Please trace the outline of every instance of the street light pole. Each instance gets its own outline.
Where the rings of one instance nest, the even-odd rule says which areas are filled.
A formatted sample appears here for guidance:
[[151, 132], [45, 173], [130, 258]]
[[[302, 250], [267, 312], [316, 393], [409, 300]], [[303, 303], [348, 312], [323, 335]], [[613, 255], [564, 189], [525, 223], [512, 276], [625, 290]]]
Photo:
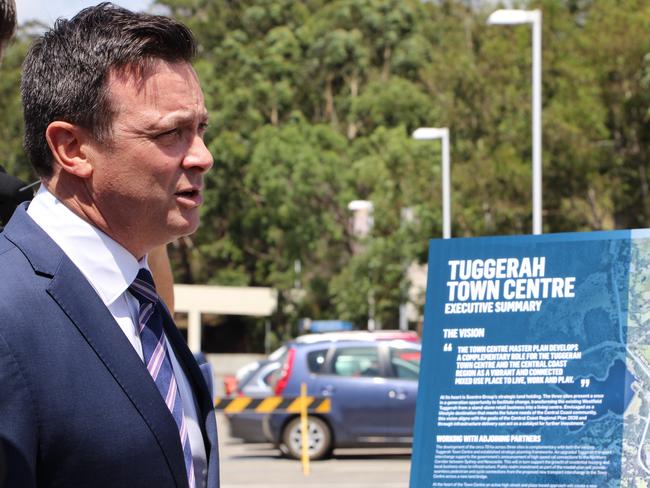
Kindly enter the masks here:
[[535, 11], [534, 20], [532, 24], [533, 30], [533, 99], [533, 111], [532, 115], [533, 121], [533, 209], [533, 234], [542, 234], [542, 126], [542, 107], [541, 102], [542, 96], [541, 92], [542, 88], [541, 83], [541, 66], [542, 62], [541, 53], [541, 40], [542, 42], [541, 25], [542, 20], [541, 11]]
[[[353, 234], [358, 237], [365, 237], [369, 234], [374, 223], [374, 219], [373, 214], [374, 210], [374, 206], [372, 202], [367, 200], [354, 200], [348, 203], [348, 209], [354, 213], [352, 228]], [[375, 311], [374, 288], [372, 282], [367, 295], [368, 311], [367, 330], [374, 331], [376, 327]], [[357, 216], [360, 216], [363, 221], [358, 221]]]
[[450, 157], [449, 132], [449, 128], [436, 128], [425, 127], [416, 129], [411, 136], [417, 140], [428, 140], [441, 139], [442, 163], [442, 202], [443, 224], [443, 238], [447, 239], [451, 237], [451, 206], [450, 195], [451, 191], [450, 186]]
[[364, 237], [368, 236], [374, 224], [374, 206], [372, 202], [368, 200], [354, 200], [349, 202], [348, 209], [353, 212], [353, 218], [352, 233], [357, 237]]
[[[451, 195], [450, 168], [450, 153], [449, 130], [447, 127], [440, 128], [426, 127], [422, 127], [415, 130], [411, 136], [416, 140], [441, 140], [441, 150], [442, 156], [441, 160], [442, 174], [442, 235], [445, 240], [451, 238]], [[406, 310], [406, 303], [404, 300], [400, 305], [400, 329], [406, 329], [408, 324]]]
[[541, 68], [542, 58], [541, 53], [542, 31], [542, 14], [540, 10], [499, 9], [488, 16], [487, 23], [491, 25], [505, 25], [532, 24], [532, 140], [533, 144], [532, 155], [532, 202], [533, 224], [533, 234], [542, 234], [542, 131], [541, 120], [542, 110], [541, 101], [542, 97], [541, 90]]

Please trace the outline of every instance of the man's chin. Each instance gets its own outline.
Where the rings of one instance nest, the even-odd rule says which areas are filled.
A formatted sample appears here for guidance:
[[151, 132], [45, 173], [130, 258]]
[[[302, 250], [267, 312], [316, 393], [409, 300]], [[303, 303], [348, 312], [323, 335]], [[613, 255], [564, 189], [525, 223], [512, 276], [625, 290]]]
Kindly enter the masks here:
[[182, 237], [188, 236], [195, 233], [199, 226], [200, 220], [197, 214], [195, 218], [189, 218], [183, 217], [176, 220], [169, 226], [172, 231], [174, 236], [175, 236], [172, 240]]

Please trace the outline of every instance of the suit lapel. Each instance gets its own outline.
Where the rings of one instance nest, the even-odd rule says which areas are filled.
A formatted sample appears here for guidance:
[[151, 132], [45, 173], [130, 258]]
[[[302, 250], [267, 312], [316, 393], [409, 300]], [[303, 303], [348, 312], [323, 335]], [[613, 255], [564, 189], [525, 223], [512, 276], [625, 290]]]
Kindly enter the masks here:
[[19, 208], [5, 230], [5, 236], [19, 248], [29, 260], [37, 273], [53, 277], [47, 291], [68, 317], [130, 400], [152, 432], [161, 448], [178, 486], [187, 486], [183, 455], [176, 424], [147, 369], [106, 307], [81, 273], [54, 242], [26, 214], [24, 208]]

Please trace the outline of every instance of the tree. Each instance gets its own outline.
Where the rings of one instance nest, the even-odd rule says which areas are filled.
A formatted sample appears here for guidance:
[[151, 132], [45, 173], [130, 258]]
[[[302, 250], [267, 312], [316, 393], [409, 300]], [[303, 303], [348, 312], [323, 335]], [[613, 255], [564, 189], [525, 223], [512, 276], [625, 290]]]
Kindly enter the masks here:
[[[301, 314], [317, 318], [347, 317], [363, 327], [373, 301], [377, 319], [386, 327], [395, 327], [398, 306], [408, 285], [403, 270], [410, 261], [427, 262], [427, 239], [441, 235], [440, 143], [412, 141], [410, 134], [419, 126], [450, 127], [452, 158], [452, 211], [454, 235], [523, 234], [531, 231], [531, 26], [491, 27], [484, 22], [493, 4], [466, 0], [423, 2], [416, 0], [158, 0], [158, 4], [191, 27], [200, 43], [196, 64], [212, 120], [205, 139], [216, 160], [207, 177], [203, 224], [198, 233], [175, 244], [174, 258], [176, 277], [182, 282], [275, 286], [283, 294], [283, 321], [292, 322]], [[543, 10], [543, 158], [544, 232], [645, 226], [650, 214], [650, 125], [650, 7], [640, 0], [539, 0], [519, 2], [521, 7]], [[19, 65], [27, 44], [21, 40], [8, 51], [0, 75], [0, 142], [6, 167], [23, 178], [33, 178], [20, 148]], [[367, 239], [359, 243], [349, 230], [348, 201], [361, 198], [373, 200], [375, 225]], [[406, 222], [401, 212], [408, 207], [413, 218]], [[303, 294], [290, 292], [298, 280]], [[302, 264], [301, 276], [295, 275], [296, 260]]]

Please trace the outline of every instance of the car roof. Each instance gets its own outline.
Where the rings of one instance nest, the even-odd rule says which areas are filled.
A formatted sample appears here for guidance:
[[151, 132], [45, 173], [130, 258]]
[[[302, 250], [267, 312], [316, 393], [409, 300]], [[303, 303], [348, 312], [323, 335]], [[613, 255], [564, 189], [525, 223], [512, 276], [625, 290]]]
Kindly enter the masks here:
[[412, 331], [388, 330], [370, 331], [359, 330], [355, 331], [344, 331], [321, 333], [309, 334], [296, 337], [292, 342], [298, 344], [310, 344], [320, 342], [350, 341], [351, 340], [374, 341], [402, 340], [412, 342], [419, 342], [419, 338], [416, 332]]

